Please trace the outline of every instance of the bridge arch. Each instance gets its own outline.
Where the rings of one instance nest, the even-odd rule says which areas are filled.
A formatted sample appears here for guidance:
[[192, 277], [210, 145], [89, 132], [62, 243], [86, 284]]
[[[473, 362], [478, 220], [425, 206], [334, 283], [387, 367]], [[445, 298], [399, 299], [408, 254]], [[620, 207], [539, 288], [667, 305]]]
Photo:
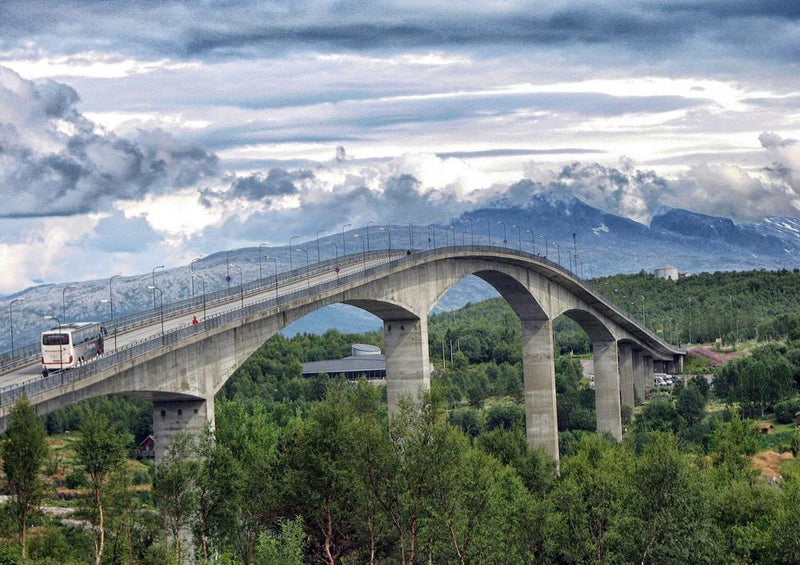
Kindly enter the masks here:
[[[298, 270], [283, 277], [284, 292], [278, 300], [278, 276], [272, 288], [257, 281], [247, 287], [248, 305], [245, 306], [245, 291], [240, 287], [240, 295], [226, 294], [214, 297], [218, 313], [198, 326], [179, 327], [158, 339], [158, 320], [144, 319], [152, 338], [130, 349], [75, 371], [68, 382], [51, 377], [8, 394], [0, 402], [0, 418], [5, 418], [13, 399], [24, 394], [45, 410], [82, 399], [81, 397], [127, 393], [135, 391], [170, 392], [213, 403], [213, 396], [236, 368], [262, 344], [288, 324], [323, 306], [339, 302], [360, 307], [384, 320], [388, 369], [401, 377], [393, 391], [412, 394], [428, 385], [427, 315], [445, 292], [467, 275], [475, 274], [496, 288], [521, 319], [526, 414], [530, 444], [544, 448], [557, 458], [552, 320], [563, 312], [580, 321], [606, 363], [616, 362], [619, 339], [632, 336], [651, 351], [650, 362], [684, 353], [664, 342], [568, 272], [543, 258], [505, 248], [469, 245], [389, 256], [364, 254], [341, 258], [349, 271], [334, 278], [330, 265], [322, 265], [314, 273]], [[619, 437], [619, 376], [602, 381], [616, 385], [616, 410], [608, 409], [608, 420], [602, 420], [598, 409], [598, 424]], [[197, 308], [179, 305], [173, 310], [177, 319]], [[642, 355], [647, 368], [647, 350]]]

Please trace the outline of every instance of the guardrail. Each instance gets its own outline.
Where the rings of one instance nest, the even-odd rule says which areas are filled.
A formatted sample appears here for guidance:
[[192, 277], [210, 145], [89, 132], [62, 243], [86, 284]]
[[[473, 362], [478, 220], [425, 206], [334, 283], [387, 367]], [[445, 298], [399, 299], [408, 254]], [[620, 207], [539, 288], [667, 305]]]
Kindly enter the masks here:
[[[387, 250], [375, 250], [367, 252], [347, 255], [338, 259], [328, 259], [305, 266], [301, 266], [288, 271], [282, 271], [264, 278], [246, 282], [241, 286], [246, 297], [273, 287], [277, 280], [278, 286], [304, 277], [317, 275], [337, 267], [347, 267], [365, 260], [369, 261], [387, 255]], [[161, 317], [161, 309], [156, 307], [112, 319], [108, 319], [101, 322], [110, 332], [125, 332], [151, 323]], [[41, 346], [37, 341], [0, 354], [0, 374], [36, 361], [41, 353]], [[196, 311], [203, 307], [204, 295], [200, 294], [192, 297], [165, 304], [163, 308], [163, 316], [167, 319]], [[227, 301], [240, 294], [239, 284], [234, 286], [205, 294], [205, 306], [214, 306]]]
[[[668, 345], [663, 339], [630, 316], [567, 269], [545, 257], [505, 247], [481, 245], [464, 245], [424, 250], [414, 250], [410, 255], [403, 251], [390, 254], [385, 250], [373, 251], [368, 254], [354, 254], [340, 260], [340, 266], [348, 258], [347, 266], [386, 256], [386, 261], [312, 286], [295, 290], [240, 307], [235, 307], [211, 316], [196, 324], [192, 324], [130, 344], [80, 367], [24, 382], [0, 388], [0, 406], [7, 406], [23, 396], [29, 397], [70, 383], [77, 382], [97, 373], [187, 338], [219, 327], [230, 322], [272, 309], [278, 309], [297, 300], [322, 293], [419, 259], [458, 253], [495, 253], [500, 252], [539, 262], [570, 278], [595, 299], [615, 310], [624, 313], [643, 332], [658, 343]], [[234, 293], [226, 289], [213, 294], [216, 304], [226, 298], [234, 305], [241, 291], [237, 288]], [[286, 273], [284, 277], [278, 277], [285, 283], [305, 279], [308, 275], [304, 267]], [[268, 285], [250, 284], [249, 293], [261, 292], [274, 286], [274, 282]], [[156, 309], [156, 316], [150, 318], [151, 323], [160, 317]], [[316, 270], [317, 274], [325, 270], [324, 266]], [[178, 307], [172, 312], [186, 312]], [[192, 307], [196, 309], [198, 305], [193, 303]]]

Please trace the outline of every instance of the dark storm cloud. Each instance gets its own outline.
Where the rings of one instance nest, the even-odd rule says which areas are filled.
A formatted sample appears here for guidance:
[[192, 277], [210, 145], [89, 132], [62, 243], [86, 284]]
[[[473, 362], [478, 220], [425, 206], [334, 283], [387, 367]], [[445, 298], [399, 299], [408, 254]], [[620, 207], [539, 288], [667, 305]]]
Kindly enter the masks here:
[[[773, 39], [777, 26], [796, 23], [799, 10], [796, 3], [760, 1], [728, 2], [589, 2], [551, 5], [545, 2], [505, 2], [499, 7], [484, 3], [469, 11], [463, 3], [456, 6], [399, 2], [353, 3], [331, 2], [300, 2], [275, 4], [251, 2], [198, 3], [176, 1], [133, 3], [123, 0], [96, 2], [73, 0], [56, 3], [5, 0], [0, 19], [0, 44], [9, 50], [32, 38], [54, 51], [77, 52], [101, 44], [119, 52], [188, 58], [237, 57], [268, 49], [279, 52], [295, 49], [343, 49], [347, 50], [497, 45], [620, 45], [624, 49], [653, 52], [700, 37], [709, 37], [716, 43], [736, 46], [744, 42], [789, 57], [790, 51]], [[772, 22], [771, 31], [757, 25], [764, 20]]]
[[276, 197], [295, 194], [299, 192], [298, 184], [306, 181], [313, 180], [314, 176], [312, 172], [306, 169], [290, 170], [280, 167], [272, 167], [266, 175], [258, 173], [234, 179], [228, 190], [223, 191], [213, 190], [205, 188], [199, 191], [199, 200], [202, 205], [208, 208], [212, 207], [221, 202], [239, 199], [250, 201], [263, 201], [268, 203]]
[[382, 224], [390, 223], [402, 224], [422, 213], [427, 217], [454, 215], [471, 208], [472, 204], [458, 200], [453, 194], [431, 189], [421, 192], [420, 182], [413, 175], [401, 174], [387, 179], [382, 191], [374, 191], [361, 184], [361, 180], [355, 177], [350, 178], [346, 187], [340, 187], [324, 199], [301, 198], [301, 205], [298, 209], [265, 210], [251, 215], [244, 219], [238, 216], [232, 217], [224, 225], [207, 228], [194, 243], [202, 245], [205, 240], [213, 247], [213, 242], [223, 239], [248, 241], [281, 240], [287, 233], [313, 235], [318, 229], [326, 229], [330, 235], [338, 223], [348, 222], [363, 224], [370, 220]]
[[50, 80], [40, 84], [25, 80], [7, 69], [0, 67], [0, 203], [0, 217], [66, 216], [108, 209], [114, 201], [121, 199], [138, 199], [148, 194], [158, 194], [174, 189], [190, 186], [202, 179], [218, 175], [218, 158], [203, 149], [183, 143], [162, 131], [140, 131], [130, 140], [96, 131], [94, 124], [80, 114], [75, 106], [79, 99], [74, 89]]

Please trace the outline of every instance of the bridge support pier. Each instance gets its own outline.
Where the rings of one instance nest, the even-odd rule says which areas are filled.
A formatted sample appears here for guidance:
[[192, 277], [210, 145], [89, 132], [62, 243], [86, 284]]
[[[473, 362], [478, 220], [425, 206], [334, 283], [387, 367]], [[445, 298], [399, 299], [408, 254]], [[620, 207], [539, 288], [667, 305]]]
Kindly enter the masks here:
[[390, 416], [398, 413], [399, 405], [399, 399], [403, 396], [408, 396], [415, 401], [418, 397], [420, 392], [430, 388], [430, 366], [428, 348], [427, 319], [408, 319], [406, 320], [390, 320], [384, 321], [384, 338], [386, 357], [386, 376], [388, 409]]
[[621, 390], [621, 402], [622, 406], [629, 406], [632, 410], [635, 406], [635, 394], [633, 364], [633, 353], [631, 345], [626, 343], [618, 344], [619, 371]]
[[542, 449], [554, 458], [558, 465], [559, 457], [557, 416], [553, 346], [552, 321], [546, 320], [522, 320], [522, 356], [526, 421], [526, 432], [528, 443], [531, 447]]
[[174, 435], [180, 432], [185, 432], [193, 436], [199, 437], [206, 425], [214, 426], [214, 402], [213, 397], [208, 399], [192, 398], [173, 400], [154, 400], [153, 424], [156, 460], [164, 454]]
[[631, 357], [632, 373], [631, 377], [634, 384], [634, 396], [639, 398], [640, 400], [644, 400], [644, 382], [643, 373], [644, 369], [643, 362], [643, 350], [639, 349], [633, 349]]
[[645, 354], [643, 357], [643, 369], [642, 374], [643, 384], [643, 388], [650, 389], [654, 388], [654, 361], [652, 356]]
[[593, 346], [593, 354], [595, 378], [595, 388], [597, 423], [598, 432], [608, 432], [617, 440], [622, 440], [619, 361], [618, 363], [617, 341], [594, 341]]

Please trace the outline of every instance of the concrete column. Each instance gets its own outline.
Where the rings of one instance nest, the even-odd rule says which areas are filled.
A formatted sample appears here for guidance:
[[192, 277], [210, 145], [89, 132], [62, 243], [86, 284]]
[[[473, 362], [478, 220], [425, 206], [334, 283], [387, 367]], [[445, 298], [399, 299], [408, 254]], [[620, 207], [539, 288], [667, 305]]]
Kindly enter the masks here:
[[644, 368], [643, 363], [643, 351], [640, 349], [633, 349], [631, 358], [632, 362], [632, 377], [634, 385], [634, 396], [644, 401], [643, 373]]
[[621, 440], [622, 436], [620, 397], [620, 385], [619, 366], [616, 341], [594, 341], [593, 346], [593, 359], [594, 363], [597, 428], [599, 432], [609, 432], [616, 440]]
[[646, 389], [652, 389], [654, 386], [654, 361], [652, 356], [645, 354], [643, 357], [643, 387]]
[[621, 398], [622, 406], [629, 406], [632, 410], [635, 405], [634, 377], [633, 368], [633, 352], [630, 344], [624, 343], [618, 345], [619, 369], [621, 392]]
[[552, 324], [550, 320], [523, 320], [522, 325], [522, 356], [526, 421], [526, 431], [528, 443], [531, 447], [542, 449], [554, 458], [557, 465], [559, 460], [557, 416], [554, 363], [554, 350]]
[[198, 437], [203, 431], [206, 425], [214, 426], [214, 398], [206, 399], [187, 398], [178, 400], [154, 401], [153, 423], [156, 460], [163, 455], [173, 436], [179, 432], [185, 432]]
[[399, 399], [403, 396], [408, 396], [412, 399], [416, 400], [420, 391], [428, 390], [430, 386], [430, 366], [428, 350], [427, 319], [410, 319], [408, 320], [393, 320], [384, 322], [384, 337], [386, 357], [386, 373], [388, 409], [390, 416], [397, 413]]
[[684, 370], [684, 356], [682, 355], [677, 355], [676, 354], [674, 363], [677, 373], [683, 374]]

